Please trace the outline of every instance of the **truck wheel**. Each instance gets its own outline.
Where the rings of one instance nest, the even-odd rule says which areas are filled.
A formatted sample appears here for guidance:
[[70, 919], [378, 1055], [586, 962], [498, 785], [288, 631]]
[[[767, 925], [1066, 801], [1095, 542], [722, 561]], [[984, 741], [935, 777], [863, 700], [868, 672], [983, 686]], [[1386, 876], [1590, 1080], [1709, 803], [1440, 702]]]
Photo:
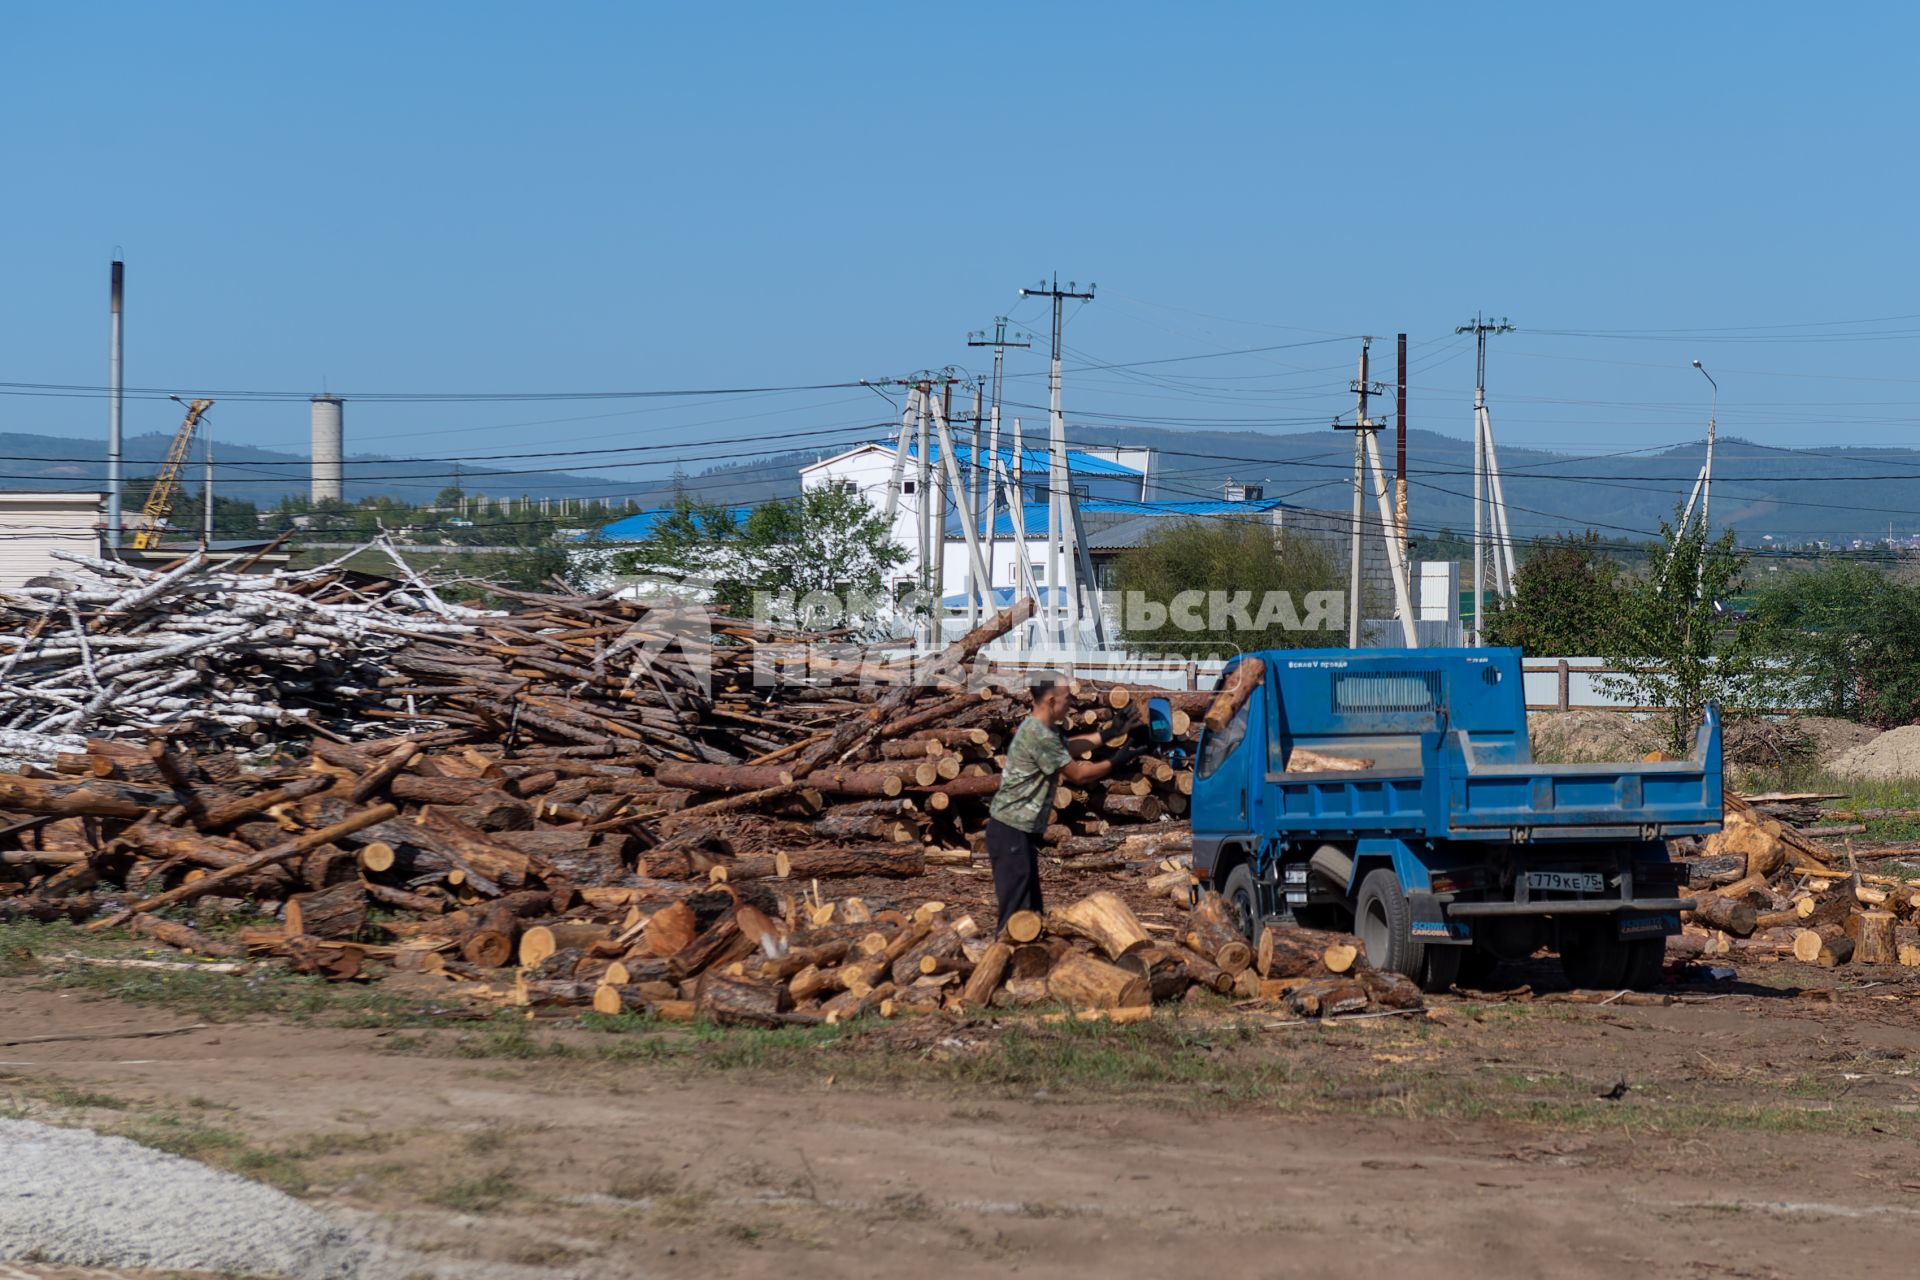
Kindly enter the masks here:
[[1568, 980], [1576, 989], [1616, 990], [1626, 985], [1629, 960], [1628, 946], [1618, 938], [1616, 926], [1612, 920], [1575, 919], [1562, 921], [1560, 932], [1561, 965]]
[[1623, 985], [1633, 990], [1645, 990], [1658, 985], [1663, 975], [1665, 961], [1666, 941], [1664, 937], [1637, 939], [1626, 944], [1627, 954]]
[[1388, 868], [1376, 868], [1363, 879], [1355, 906], [1355, 932], [1364, 945], [1368, 963], [1376, 968], [1396, 972], [1415, 980], [1427, 992], [1447, 991], [1457, 976], [1463, 948], [1448, 946], [1429, 946], [1412, 938], [1410, 905], [1394, 873]]
[[1222, 895], [1231, 910], [1240, 929], [1257, 952], [1264, 925], [1263, 916], [1258, 906], [1259, 901], [1251, 866], [1243, 861], [1232, 869], [1223, 884]]

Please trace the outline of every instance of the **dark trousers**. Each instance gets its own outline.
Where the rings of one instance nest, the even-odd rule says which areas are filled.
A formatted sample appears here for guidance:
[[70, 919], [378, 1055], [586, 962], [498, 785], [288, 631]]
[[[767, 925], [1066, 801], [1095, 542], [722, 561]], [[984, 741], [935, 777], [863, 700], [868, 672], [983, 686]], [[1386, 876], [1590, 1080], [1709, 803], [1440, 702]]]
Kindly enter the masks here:
[[985, 842], [991, 866], [998, 905], [998, 926], [1003, 930], [1011, 914], [1021, 910], [1043, 911], [1037, 856], [1037, 837], [989, 818], [985, 826]]

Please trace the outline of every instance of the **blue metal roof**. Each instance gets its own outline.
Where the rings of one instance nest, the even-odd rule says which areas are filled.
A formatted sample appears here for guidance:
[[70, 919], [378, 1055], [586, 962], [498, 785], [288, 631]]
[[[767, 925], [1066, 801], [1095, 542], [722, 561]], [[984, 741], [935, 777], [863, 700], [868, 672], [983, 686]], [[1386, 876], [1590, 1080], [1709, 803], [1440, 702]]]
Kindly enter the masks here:
[[[1140, 470], [1123, 465], [1112, 460], [1071, 448], [1067, 451], [1069, 470], [1077, 474], [1116, 477], [1138, 480], [1143, 474]], [[1023, 475], [1047, 475], [1050, 470], [1050, 455], [1046, 447], [1023, 447], [1019, 452], [1020, 466]], [[1010, 473], [1014, 465], [1015, 451], [1010, 447], [1003, 447], [995, 451], [981, 450], [982, 458], [991, 457]], [[954, 443], [954, 455], [957, 466], [972, 467], [974, 455], [970, 445]], [[938, 442], [931, 442], [928, 455], [930, 462], [938, 462], [940, 455]], [[909, 441], [907, 457], [918, 458], [918, 441]], [[895, 440], [884, 440], [874, 442], [890, 450], [895, 446]]]
[[[641, 511], [612, 522], [582, 536], [580, 540], [623, 542], [635, 542], [648, 540], [663, 520], [673, 514], [674, 508], [669, 507]], [[755, 509], [749, 505], [724, 508], [737, 521], [743, 521]]]

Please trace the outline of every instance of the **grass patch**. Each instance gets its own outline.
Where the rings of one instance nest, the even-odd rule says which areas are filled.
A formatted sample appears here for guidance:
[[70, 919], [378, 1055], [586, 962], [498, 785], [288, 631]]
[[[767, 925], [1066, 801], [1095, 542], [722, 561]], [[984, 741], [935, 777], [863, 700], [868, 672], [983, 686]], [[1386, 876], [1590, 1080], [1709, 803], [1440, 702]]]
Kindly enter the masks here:
[[291, 1023], [357, 1028], [425, 1026], [439, 1022], [438, 1007], [423, 999], [396, 996], [366, 985], [329, 983], [322, 979], [298, 975], [271, 961], [242, 974], [186, 969], [124, 969], [63, 961], [64, 956], [99, 958], [157, 958], [182, 962], [182, 954], [112, 929], [95, 934], [65, 922], [16, 921], [0, 925], [0, 976], [39, 975], [51, 986], [134, 1003], [176, 1008], [212, 1023], [267, 1016]]
[[248, 1149], [246, 1140], [237, 1133], [188, 1119], [170, 1111], [158, 1111], [141, 1117], [110, 1132], [154, 1149], [191, 1159], [232, 1167], [235, 1159]]
[[127, 1101], [109, 1093], [80, 1087], [61, 1085], [52, 1088], [41, 1094], [45, 1101], [57, 1106], [79, 1109], [125, 1110], [130, 1105]]
[[463, 1212], [484, 1212], [494, 1209], [520, 1193], [521, 1185], [511, 1173], [504, 1170], [497, 1170], [476, 1177], [451, 1181], [430, 1192], [426, 1198], [431, 1204]]
[[618, 1199], [635, 1201], [656, 1199], [676, 1194], [680, 1186], [678, 1176], [660, 1167], [634, 1170], [624, 1170], [609, 1183], [606, 1194]]

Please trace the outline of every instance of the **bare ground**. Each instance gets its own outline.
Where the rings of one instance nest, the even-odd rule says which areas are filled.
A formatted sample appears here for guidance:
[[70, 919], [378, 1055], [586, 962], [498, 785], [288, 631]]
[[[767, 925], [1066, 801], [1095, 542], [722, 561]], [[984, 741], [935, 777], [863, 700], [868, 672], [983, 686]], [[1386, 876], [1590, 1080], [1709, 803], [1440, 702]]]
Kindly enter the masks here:
[[1909, 1276], [1920, 1239], [1920, 1009], [1900, 973], [1835, 975], [1781, 965], [1701, 1003], [1649, 1008], [1444, 1000], [1437, 1017], [1305, 1026], [1224, 1008], [1164, 1013], [1146, 1028], [1058, 1028], [1026, 1018], [967, 1024], [926, 1019], [822, 1037], [649, 1028], [594, 1031], [539, 1023], [420, 1031], [287, 1025], [258, 1017], [145, 1040], [113, 1036], [192, 1025], [200, 1015], [48, 987], [42, 975], [0, 979], [0, 1040], [42, 1038], [0, 1047], [0, 1090], [22, 1114], [123, 1132], [272, 1181], [410, 1251], [421, 1275], [770, 1277], [1335, 1274], [1365, 1266], [1392, 1276]]

